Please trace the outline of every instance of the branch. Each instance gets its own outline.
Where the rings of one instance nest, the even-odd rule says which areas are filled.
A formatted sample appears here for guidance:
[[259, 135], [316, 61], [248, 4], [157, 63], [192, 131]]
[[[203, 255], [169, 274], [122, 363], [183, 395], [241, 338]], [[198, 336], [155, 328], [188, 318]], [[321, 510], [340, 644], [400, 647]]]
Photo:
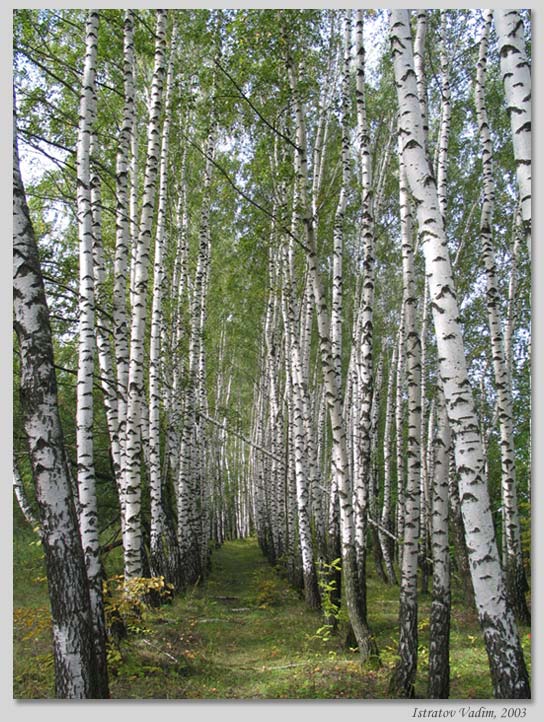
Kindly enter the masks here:
[[200, 415], [203, 419], [223, 430], [236, 436], [257, 450], [261, 452], [270, 458], [283, 464], [283, 459], [277, 456], [265, 448], [253, 442], [243, 434], [228, 427], [224, 424], [201, 412]]
[[224, 73], [234, 86], [243, 100], [245, 100], [250, 107], [264, 124], [276, 134], [289, 144], [296, 150], [300, 150], [299, 148], [293, 140], [279, 130], [267, 120], [253, 103], [249, 97], [244, 93], [242, 89], [226, 69], [220, 63], [216, 58], [213, 63]]
[[259, 210], [276, 223], [280, 229], [296, 242], [302, 249], [309, 253], [310, 249], [296, 236], [290, 230], [290, 229], [281, 223], [280, 219], [249, 196], [237, 186], [230, 176], [218, 162], [213, 157], [208, 155], [205, 151], [201, 149], [199, 145], [189, 138], [187, 134], [181, 131], [181, 135], [185, 138], [187, 142], [201, 153], [203, 157], [209, 160], [220, 172], [235, 191], [248, 202]]

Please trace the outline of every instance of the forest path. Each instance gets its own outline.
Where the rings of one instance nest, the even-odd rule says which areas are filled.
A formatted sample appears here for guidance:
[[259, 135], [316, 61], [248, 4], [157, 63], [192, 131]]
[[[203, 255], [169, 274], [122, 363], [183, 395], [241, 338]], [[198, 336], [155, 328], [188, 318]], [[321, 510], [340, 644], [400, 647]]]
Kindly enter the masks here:
[[375, 688], [382, 683], [376, 673], [362, 673], [355, 654], [343, 648], [340, 638], [322, 639], [315, 635], [322, 622], [320, 614], [309, 610], [302, 599], [265, 559], [254, 538], [226, 543], [213, 553], [211, 574], [206, 583], [191, 590], [173, 603], [151, 613], [146, 621], [147, 630], [122, 648], [123, 662], [111, 683], [113, 697], [194, 698], [363, 698], [381, 696]]

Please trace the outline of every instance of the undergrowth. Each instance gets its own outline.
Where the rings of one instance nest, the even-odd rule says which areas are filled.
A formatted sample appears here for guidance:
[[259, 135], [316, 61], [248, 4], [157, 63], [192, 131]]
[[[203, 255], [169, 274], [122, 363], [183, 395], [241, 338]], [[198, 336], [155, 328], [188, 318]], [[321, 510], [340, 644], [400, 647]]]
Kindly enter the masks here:
[[[227, 543], [213, 554], [212, 573], [206, 584], [189, 589], [185, 594], [172, 599], [163, 580], [140, 582], [140, 591], [151, 583], [165, 598], [161, 607], [115, 603], [123, 584], [114, 574], [108, 583], [108, 614], [113, 608], [124, 617], [129, 634], [109, 645], [110, 692], [113, 698], [201, 699], [218, 698], [333, 698], [372, 699], [386, 698], [389, 677], [397, 659], [398, 587], [386, 587], [369, 568], [368, 589], [369, 621], [377, 640], [382, 665], [379, 669], [361, 668], [356, 652], [345, 648], [346, 629], [345, 610], [341, 607], [337, 632], [323, 625], [323, 616], [307, 609], [300, 594], [291, 588], [278, 569], [272, 568], [264, 559], [254, 539]], [[33, 538], [27, 534], [15, 544], [14, 637], [14, 696], [20, 698], [53, 697], [53, 670], [46, 585], [39, 547], [27, 544]], [[451, 698], [490, 698], [492, 694], [486, 655], [475, 615], [457, 594], [462, 585], [454, 585], [453, 611], [451, 627]], [[430, 596], [419, 595], [419, 661], [416, 696], [426, 697]], [[530, 636], [527, 629], [521, 629], [523, 645], [530, 662]]]

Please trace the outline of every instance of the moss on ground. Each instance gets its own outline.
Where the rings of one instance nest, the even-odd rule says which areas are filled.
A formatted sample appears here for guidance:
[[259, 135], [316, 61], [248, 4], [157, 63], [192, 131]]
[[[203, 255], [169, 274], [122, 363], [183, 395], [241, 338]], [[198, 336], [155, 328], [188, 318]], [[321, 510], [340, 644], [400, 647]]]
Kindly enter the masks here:
[[[135, 631], [110, 652], [110, 691], [113, 698], [274, 699], [323, 698], [378, 699], [387, 697], [387, 684], [395, 662], [398, 619], [398, 588], [384, 586], [369, 568], [368, 595], [369, 621], [378, 641], [382, 664], [379, 669], [361, 668], [357, 654], [344, 647], [346, 624], [341, 619], [339, 635], [316, 634], [322, 623], [321, 615], [307, 609], [302, 598], [263, 557], [254, 539], [226, 543], [213, 554], [211, 575], [206, 583], [192, 589], [160, 608], [147, 611]], [[31, 582], [40, 586], [30, 596], [24, 594], [29, 582], [28, 570], [39, 567], [39, 559], [26, 559], [21, 573], [15, 573], [14, 696], [21, 698], [51, 697], [53, 690], [50, 636], [46, 625], [32, 630], [23, 616], [42, 618], [40, 610], [47, 606], [45, 581]], [[451, 641], [451, 698], [491, 698], [487, 659], [475, 615], [466, 609], [463, 600], [454, 595]], [[426, 697], [429, 597], [421, 595], [419, 633], [420, 656], [416, 696]], [[528, 630], [523, 629], [524, 648], [530, 656]]]

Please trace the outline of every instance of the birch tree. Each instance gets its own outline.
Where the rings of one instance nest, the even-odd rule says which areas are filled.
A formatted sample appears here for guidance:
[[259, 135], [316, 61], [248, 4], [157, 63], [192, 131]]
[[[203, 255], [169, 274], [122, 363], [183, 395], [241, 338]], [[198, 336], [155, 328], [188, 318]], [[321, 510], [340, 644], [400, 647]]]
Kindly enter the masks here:
[[516, 484], [514, 440], [513, 436], [511, 383], [505, 352], [503, 326], [499, 308], [499, 297], [493, 234], [494, 185], [493, 172], [493, 150], [485, 94], [488, 39], [492, 22], [491, 10], [484, 14], [485, 24], [481, 39], [476, 77], [475, 98], [482, 156], [483, 176], [483, 198], [480, 225], [481, 254], [486, 276], [486, 301], [495, 385], [497, 393], [497, 412], [500, 434], [501, 480], [504, 525], [503, 529], [506, 551], [505, 575], [509, 598], [519, 620], [526, 624], [530, 618], [524, 595], [527, 588], [523, 566]]
[[390, 21], [392, 53], [400, 113], [401, 148], [410, 189], [416, 201], [418, 225], [421, 235], [439, 358], [440, 377], [443, 384], [459, 480], [459, 488], [476, 603], [486, 646], [495, 696], [506, 698], [526, 698], [530, 696], [529, 680], [513, 614], [509, 606], [495, 539], [486, 482], [482, 474], [483, 466], [482, 447], [470, 384], [468, 380], [463, 342], [458, 319], [459, 314], [446, 239], [435, 184], [425, 152], [425, 141], [417, 95], [408, 11], [391, 11]]
[[421, 456], [420, 448], [421, 418], [421, 343], [417, 329], [416, 312], [417, 296], [415, 290], [414, 255], [412, 224], [412, 214], [401, 142], [401, 135], [399, 131], [399, 183], [401, 226], [401, 242], [403, 273], [403, 304], [406, 364], [406, 383], [408, 394], [407, 480], [404, 495], [403, 550], [401, 568], [399, 623], [400, 627], [399, 642], [399, 661], [393, 673], [390, 684], [390, 690], [396, 697], [414, 697], [414, 684], [417, 667], [418, 635], [417, 622], [417, 588], [418, 544], [420, 532], [420, 478]]
[[356, 355], [356, 362], [358, 389], [356, 412], [358, 447], [356, 451], [359, 463], [358, 472], [353, 481], [356, 504], [355, 508], [356, 544], [359, 573], [359, 593], [366, 598], [365, 560], [364, 562], [371, 476], [372, 423], [371, 414], [374, 389], [373, 350], [373, 319], [375, 248], [370, 148], [370, 140], [366, 109], [365, 88], [365, 50], [363, 40], [363, 11], [358, 9], [356, 17], [356, 98], [358, 143], [361, 160], [361, 179], [362, 193], [361, 198], [362, 216], [361, 220], [362, 274], [360, 297], [355, 324], [355, 340], [353, 351]]
[[20, 391], [25, 431], [27, 436], [42, 535], [41, 539], [45, 557], [52, 622], [55, 677], [55, 693], [58, 698], [95, 698], [101, 694], [94, 642], [93, 612], [90, 599], [86, 568], [65, 453], [63, 434], [59, 416], [51, 330], [35, 235], [27, 204], [25, 191], [20, 171], [14, 101], [13, 148], [13, 250], [14, 258], [13, 273], [14, 325], [20, 349], [21, 361]]
[[126, 451], [126, 419], [128, 395], [128, 371], [129, 359], [128, 338], [127, 293], [128, 260], [131, 243], [128, 184], [129, 170], [129, 155], [134, 133], [135, 97], [134, 84], [134, 21], [133, 12], [128, 10], [124, 16], [123, 31], [123, 115], [116, 157], [116, 231], [114, 265], [113, 309], [112, 309], [116, 370], [117, 406], [119, 426], [118, 430], [120, 446], [119, 454], [120, 474], [118, 485], [122, 529], [125, 523]]
[[531, 150], [531, 74], [526, 52], [523, 31], [523, 24], [518, 10], [507, 10], [497, 9], [493, 12], [497, 31], [501, 70], [505, 92], [507, 111], [510, 117], [517, 180], [521, 205], [521, 213], [525, 230], [529, 254], [531, 250], [531, 183], [532, 173]]
[[305, 246], [317, 317], [321, 361], [333, 439], [332, 466], [339, 497], [342, 546], [342, 570], [345, 589], [345, 598], [351, 624], [363, 661], [376, 654], [376, 646], [366, 620], [366, 607], [361, 602], [354, 534], [354, 516], [350, 486], [345, 427], [342, 416], [342, 405], [341, 390], [337, 384], [336, 371], [332, 355], [330, 328], [330, 315], [317, 263], [315, 232], [308, 196], [308, 177], [306, 131], [303, 108], [297, 89], [298, 82], [297, 74], [292, 57], [287, 55], [287, 73], [293, 101], [296, 131], [295, 170], [299, 191], [299, 218], [304, 230]]
[[149, 361], [149, 471], [151, 515], [150, 542], [151, 567], [154, 576], [161, 576], [165, 570], [165, 559], [169, 554], [163, 549], [165, 525], [163, 521], [164, 516], [162, 487], [160, 429], [160, 364], [162, 317], [162, 288], [164, 280], [165, 233], [167, 205], [167, 180], [169, 141], [172, 108], [171, 106], [174, 57], [176, 50], [175, 28], [170, 43], [170, 54], [166, 82], [163, 123], [159, 164], [159, 177], [157, 223], [155, 234], [154, 264], [150, 338]]
[[93, 447], [93, 381], [95, 338], [95, 318], [93, 244], [93, 217], [91, 199], [91, 180], [90, 157], [93, 115], [96, 89], [95, 85], [98, 35], [98, 12], [92, 10], [87, 17], [85, 33], [85, 56], [80, 101], [77, 149], [77, 201], [79, 244], [79, 314], [76, 435], [77, 450], [79, 520], [81, 537], [85, 556], [93, 618], [94, 643], [101, 696], [108, 696], [108, 687], [106, 661], [106, 637], [102, 590], [102, 573], [100, 560], [99, 533]]
[[155, 60], [149, 106], [149, 117], [147, 137], [147, 152], [144, 183], [144, 193], [135, 254], [134, 282], [131, 289], [132, 306], [128, 382], [126, 438], [126, 479], [124, 487], [125, 517], [123, 532], [123, 543], [125, 559], [125, 574], [126, 578], [142, 576], [141, 480], [140, 473], [141, 436], [140, 431], [142, 412], [144, 361], [144, 345], [147, 290], [149, 274], [149, 252], [153, 214], [155, 202], [160, 142], [160, 117], [162, 106], [163, 78], [165, 70], [165, 42], [167, 11], [157, 10], [156, 28]]
[[448, 510], [449, 462], [451, 441], [448, 422], [443, 395], [440, 394], [437, 418], [437, 429], [434, 441], [435, 450], [431, 518], [431, 550], [433, 562], [433, 579], [430, 630], [429, 671], [428, 698], [449, 698], [450, 670], [449, 660], [450, 648], [449, 644], [451, 603], [450, 578], [450, 560], [448, 528]]

